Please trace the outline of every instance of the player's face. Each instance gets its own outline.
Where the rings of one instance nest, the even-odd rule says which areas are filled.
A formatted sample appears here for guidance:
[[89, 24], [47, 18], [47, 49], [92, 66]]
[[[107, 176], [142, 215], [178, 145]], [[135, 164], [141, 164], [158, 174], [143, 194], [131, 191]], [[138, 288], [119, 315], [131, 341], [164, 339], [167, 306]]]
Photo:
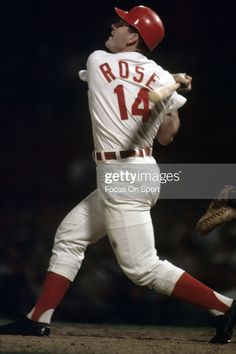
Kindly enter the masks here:
[[132, 33], [130, 33], [128, 24], [121, 20], [117, 23], [112, 24], [111, 29], [112, 27], [111, 34], [108, 39], [105, 43], [105, 45], [112, 53], [116, 53], [124, 51], [127, 51], [129, 47], [128, 45], [132, 42]]

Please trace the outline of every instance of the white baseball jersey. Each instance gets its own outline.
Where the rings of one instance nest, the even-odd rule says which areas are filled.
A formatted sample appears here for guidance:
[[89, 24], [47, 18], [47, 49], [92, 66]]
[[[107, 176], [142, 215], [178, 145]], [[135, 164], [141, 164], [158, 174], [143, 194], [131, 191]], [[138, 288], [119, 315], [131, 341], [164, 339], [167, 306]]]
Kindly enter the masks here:
[[[115, 191], [117, 184], [115, 179], [111, 186], [106, 178], [108, 172], [110, 177], [117, 176], [117, 172], [138, 172], [135, 174], [156, 173], [160, 172], [155, 160], [151, 155], [143, 158], [133, 157], [131, 162], [125, 159], [117, 160], [111, 160], [110, 164], [103, 161], [97, 164], [97, 189], [75, 207], [66, 217], [58, 228], [54, 243], [53, 252], [48, 270], [62, 275], [73, 281], [81, 265], [86, 248], [100, 239], [107, 234], [119, 264], [121, 268], [132, 281], [141, 286], [147, 286], [167, 295], [171, 294], [176, 283], [184, 271], [167, 261], [160, 260], [155, 249], [154, 232], [150, 213], [150, 209], [155, 203], [158, 197], [160, 181], [155, 182], [152, 188], [141, 195], [128, 190]], [[80, 78], [88, 82], [89, 106], [92, 120], [95, 151], [115, 151], [151, 147], [164, 116], [169, 111], [178, 109], [186, 100], [175, 92], [170, 98], [153, 109], [153, 104], [148, 101], [148, 91], [174, 82], [172, 75], [141, 54], [134, 52], [111, 54], [104, 51], [96, 51], [89, 56], [87, 64], [87, 71], [80, 71]], [[136, 189], [141, 190], [144, 181], [135, 178], [132, 185]], [[114, 191], [106, 191], [106, 186], [114, 187]]]
[[87, 63], [87, 71], [83, 71], [79, 72], [80, 78], [88, 82], [88, 89], [89, 107], [92, 120], [92, 124], [94, 143], [94, 147], [96, 151], [111, 151], [126, 150], [140, 148], [151, 147], [160, 125], [166, 113], [179, 108], [185, 103], [186, 99], [177, 93], [173, 93], [169, 99], [159, 105], [156, 111], [153, 103], [149, 102], [148, 97], [148, 91], [174, 82], [172, 75], [154, 62], [140, 53], [134, 52], [109, 53], [105, 51], [99, 50], [92, 53], [89, 57]]

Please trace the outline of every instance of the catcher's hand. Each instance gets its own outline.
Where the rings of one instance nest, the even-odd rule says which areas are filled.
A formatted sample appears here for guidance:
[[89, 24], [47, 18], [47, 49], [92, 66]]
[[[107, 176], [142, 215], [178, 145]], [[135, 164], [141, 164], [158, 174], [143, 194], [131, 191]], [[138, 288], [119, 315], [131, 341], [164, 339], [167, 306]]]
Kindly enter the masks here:
[[235, 194], [236, 190], [234, 186], [224, 186], [223, 190], [220, 193], [217, 199], [212, 200], [208, 208], [205, 213], [200, 219], [197, 223], [196, 228], [197, 233], [201, 235], [205, 235], [207, 234], [218, 226], [230, 221], [236, 219], [236, 207], [231, 206], [232, 199], [229, 198], [231, 193]]

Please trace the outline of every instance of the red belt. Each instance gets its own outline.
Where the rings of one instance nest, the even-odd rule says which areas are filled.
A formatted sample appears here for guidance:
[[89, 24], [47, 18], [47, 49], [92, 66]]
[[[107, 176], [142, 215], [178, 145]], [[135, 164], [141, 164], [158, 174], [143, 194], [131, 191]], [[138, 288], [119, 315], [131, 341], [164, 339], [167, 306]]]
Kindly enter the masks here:
[[123, 150], [123, 151], [99, 152], [94, 152], [94, 157], [96, 161], [110, 160], [114, 159], [114, 160], [131, 157], [140, 157], [151, 156], [152, 154], [152, 148], [143, 148], [143, 149]]

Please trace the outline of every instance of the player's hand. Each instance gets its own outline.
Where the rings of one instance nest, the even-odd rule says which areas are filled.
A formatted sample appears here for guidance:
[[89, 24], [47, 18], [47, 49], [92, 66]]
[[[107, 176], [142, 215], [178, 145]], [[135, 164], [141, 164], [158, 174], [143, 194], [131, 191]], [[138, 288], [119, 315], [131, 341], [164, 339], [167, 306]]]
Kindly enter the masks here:
[[185, 73], [179, 73], [175, 74], [172, 74], [176, 83], [180, 83], [180, 88], [179, 86], [178, 91], [187, 91], [185, 92], [191, 91], [192, 87], [192, 77], [188, 75]]

